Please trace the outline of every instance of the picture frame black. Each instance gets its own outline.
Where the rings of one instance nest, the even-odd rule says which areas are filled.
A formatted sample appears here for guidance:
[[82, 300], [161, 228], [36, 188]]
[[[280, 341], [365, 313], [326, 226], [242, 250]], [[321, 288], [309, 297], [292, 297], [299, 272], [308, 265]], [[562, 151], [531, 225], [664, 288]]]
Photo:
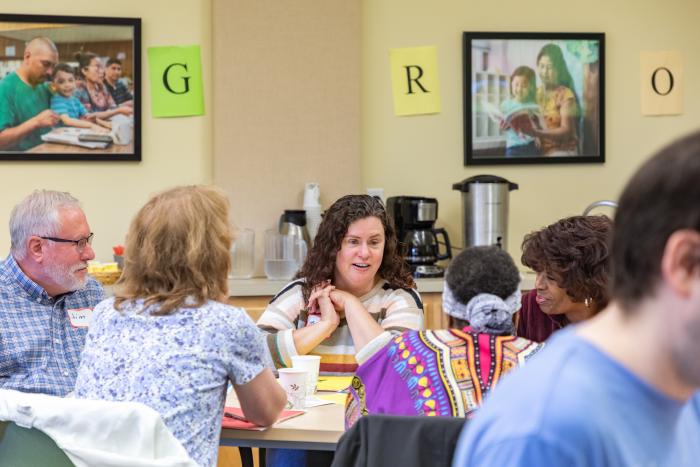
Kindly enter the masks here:
[[464, 165], [556, 164], [567, 163], [605, 163], [605, 33], [501, 32], [463, 32], [464, 137]]
[[[0, 161], [142, 161], [141, 98], [141, 18], [7, 14], [1, 13], [0, 18]], [[92, 129], [76, 128], [62, 122], [49, 127], [46, 119], [42, 123], [43, 127], [28, 133], [18, 139], [2, 140], [2, 133], [30, 121], [34, 117], [29, 117], [37, 108], [42, 109], [48, 91], [50, 110], [52, 98], [61, 92], [52, 86], [48, 78], [36, 78], [36, 68], [33, 68], [34, 81], [22, 79], [24, 88], [8, 85], [3, 89], [3, 82], [14, 73], [15, 77], [7, 83], [16, 84], [20, 76], [25, 76], [27, 67], [36, 66], [37, 54], [26, 53], [28, 44], [38, 37], [48, 39], [49, 48], [52, 42], [57, 52], [57, 63], [63, 63], [69, 66], [86, 100], [80, 99], [88, 113], [77, 119], [99, 124]], [[98, 74], [100, 69], [105, 69], [108, 59], [118, 60], [123, 74], [116, 89], [128, 91], [118, 96], [126, 100], [117, 106], [113, 96], [104, 100], [105, 110], [101, 109], [84, 84], [92, 70]], [[26, 85], [33, 90], [46, 88], [30, 109], [2, 115], [9, 108], [16, 109], [21, 105]], [[99, 137], [106, 141], [90, 145], [86, 140], [95, 135], [78, 135], [82, 132], [104, 132]], [[90, 65], [81, 68], [78, 52], [84, 60], [87, 52], [95, 54]], [[56, 72], [49, 59], [42, 62], [46, 77]], [[52, 139], [38, 139], [49, 133]], [[111, 140], [103, 135], [117, 134]], [[53, 115], [60, 115], [54, 106]], [[91, 86], [100, 80], [89, 81]], [[118, 63], [111, 63], [113, 71]]]

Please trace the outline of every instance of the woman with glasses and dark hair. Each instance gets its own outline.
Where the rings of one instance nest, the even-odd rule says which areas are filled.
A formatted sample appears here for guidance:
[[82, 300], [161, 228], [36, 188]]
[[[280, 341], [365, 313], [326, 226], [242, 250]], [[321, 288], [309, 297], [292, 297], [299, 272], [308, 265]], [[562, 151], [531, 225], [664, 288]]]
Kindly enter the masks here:
[[369, 195], [347, 195], [336, 201], [325, 213], [313, 246], [295, 281], [287, 285], [270, 303], [258, 322], [258, 326], [268, 333], [268, 344], [277, 367], [292, 367], [291, 356], [299, 354], [321, 355], [320, 371], [325, 374], [352, 374], [367, 353], [382, 347], [396, 334], [408, 329], [423, 329], [422, 303], [407, 265], [398, 252], [396, 233], [381, 202]]
[[79, 63], [78, 70], [78, 74], [79, 80], [74, 94], [80, 101], [89, 113], [98, 112], [99, 118], [106, 119], [111, 117], [117, 114], [132, 115], [133, 111], [132, 107], [128, 106], [118, 106], [104, 84], [105, 76], [105, 68], [101, 60], [96, 54], [90, 52], [76, 53], [76, 59]]
[[126, 243], [124, 272], [115, 289], [115, 296], [99, 304], [95, 309], [88, 333], [75, 387], [77, 398], [141, 402], [159, 412], [168, 427], [198, 465], [209, 467], [216, 465], [224, 404], [229, 380], [233, 386], [246, 418], [259, 425], [270, 425], [276, 420], [286, 401], [286, 396], [268, 365], [270, 359], [262, 334], [243, 309], [228, 306], [228, 276], [232, 237], [228, 216], [228, 201], [224, 193], [213, 187], [191, 186], [171, 189], [153, 197], [139, 211], [130, 226]]
[[609, 241], [612, 235], [613, 223], [607, 216], [573, 216], [558, 221], [540, 230], [526, 235], [522, 245], [522, 263], [536, 272], [535, 288], [523, 297], [521, 310], [518, 316], [517, 335], [542, 343], [555, 331], [569, 324], [590, 318], [607, 305], [609, 298], [608, 284], [609, 268]]

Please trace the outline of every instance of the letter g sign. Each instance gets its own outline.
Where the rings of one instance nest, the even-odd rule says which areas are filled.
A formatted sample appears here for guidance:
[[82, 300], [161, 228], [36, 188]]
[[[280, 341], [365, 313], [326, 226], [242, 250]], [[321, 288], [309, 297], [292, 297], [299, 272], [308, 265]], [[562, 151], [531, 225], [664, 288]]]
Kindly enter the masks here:
[[148, 51], [151, 91], [151, 108], [153, 117], [177, 117], [199, 115], [204, 115], [204, 94], [199, 46], [179, 46], [149, 47]]
[[163, 81], [163, 84], [168, 91], [174, 94], [184, 94], [189, 92], [189, 76], [181, 76], [180, 78], [184, 83], [184, 89], [180, 91], [174, 90], [170, 83], [169, 75], [171, 71], [174, 67], [178, 67], [183, 69], [186, 73], [188, 69], [187, 63], [172, 63], [166, 67], [162, 77]]

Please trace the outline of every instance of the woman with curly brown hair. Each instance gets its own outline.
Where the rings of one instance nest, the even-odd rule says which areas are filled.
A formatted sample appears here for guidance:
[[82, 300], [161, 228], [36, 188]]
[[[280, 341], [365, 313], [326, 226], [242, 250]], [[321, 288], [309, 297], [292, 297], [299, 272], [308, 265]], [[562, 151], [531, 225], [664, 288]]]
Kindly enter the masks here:
[[313, 354], [321, 356], [320, 372], [324, 374], [352, 374], [363, 359], [385, 345], [393, 335], [409, 329], [423, 329], [423, 316], [422, 303], [408, 268], [398, 251], [396, 233], [381, 202], [369, 195], [347, 195], [336, 201], [326, 212], [307, 260], [293, 281], [274, 297], [257, 323], [268, 335], [268, 344], [277, 367], [290, 367], [293, 355]]
[[574, 216], [557, 221], [541, 230], [526, 235], [522, 245], [522, 263], [536, 272], [535, 288], [523, 296], [522, 307], [517, 319], [517, 335], [538, 342], [544, 341], [555, 331], [569, 324], [590, 318], [607, 305], [609, 297], [608, 286], [609, 264], [609, 240], [612, 234], [613, 223], [607, 216]]

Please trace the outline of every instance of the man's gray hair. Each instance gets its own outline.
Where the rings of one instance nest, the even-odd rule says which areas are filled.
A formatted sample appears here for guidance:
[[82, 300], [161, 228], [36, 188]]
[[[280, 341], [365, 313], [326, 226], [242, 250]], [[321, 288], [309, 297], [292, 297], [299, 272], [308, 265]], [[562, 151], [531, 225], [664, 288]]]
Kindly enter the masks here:
[[21, 261], [27, 254], [27, 239], [32, 235], [51, 236], [56, 235], [60, 228], [59, 219], [59, 208], [81, 208], [79, 201], [68, 193], [50, 190], [35, 190], [14, 207], [11, 213], [9, 224], [11, 240], [11, 252], [14, 258]]

